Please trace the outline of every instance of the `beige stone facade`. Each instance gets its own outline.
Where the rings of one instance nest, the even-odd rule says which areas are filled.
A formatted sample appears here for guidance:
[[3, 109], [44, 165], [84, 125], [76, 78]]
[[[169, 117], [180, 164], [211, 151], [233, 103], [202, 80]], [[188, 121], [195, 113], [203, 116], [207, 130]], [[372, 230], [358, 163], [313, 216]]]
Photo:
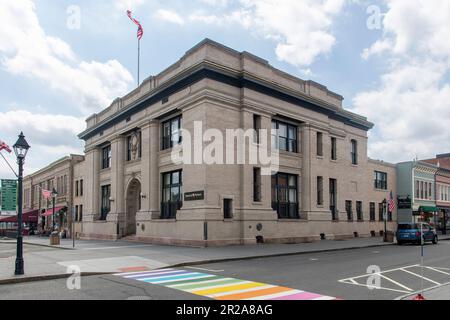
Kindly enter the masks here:
[[[205, 246], [265, 242], [300, 242], [318, 240], [323, 236], [330, 240], [378, 233], [385, 228], [379, 214], [380, 205], [391, 190], [396, 198], [396, 169], [393, 165], [367, 158], [367, 132], [374, 126], [365, 118], [345, 110], [342, 105], [343, 98], [317, 83], [296, 78], [272, 67], [266, 61], [245, 52], [240, 53], [207, 39], [190, 50], [176, 63], [158, 75], [147, 79], [135, 90], [124, 97], [115, 100], [111, 106], [87, 119], [87, 129], [78, 136], [85, 141], [85, 161], [74, 165], [72, 183], [83, 180], [83, 194], [73, 198], [72, 203], [82, 209], [82, 218], [76, 224], [77, 235], [82, 238], [116, 239], [126, 237], [141, 241], [158, 243]], [[167, 131], [173, 137], [179, 127], [193, 133], [196, 122], [201, 124], [202, 130], [215, 129], [225, 134], [227, 129], [266, 129], [269, 133], [266, 144], [272, 146], [270, 134], [273, 125], [289, 130], [286, 151], [280, 150], [278, 178], [258, 173], [262, 166], [249, 164], [196, 164], [176, 163], [172, 161], [173, 145], [165, 139]], [[247, 139], [244, 146], [260, 148], [263, 143]], [[396, 218], [395, 211], [387, 227], [393, 231]], [[283, 150], [285, 141], [281, 134], [275, 138]], [[206, 149], [211, 142], [202, 141]]]
[[[74, 195], [75, 193], [73, 181], [74, 177], [74, 168], [82, 164], [84, 160], [84, 156], [80, 155], [70, 155], [54, 162], [34, 173], [25, 177], [23, 183], [24, 193], [23, 198], [24, 208], [24, 212], [35, 210], [39, 210], [40, 214], [52, 210], [53, 204], [51, 199], [45, 199], [42, 194], [42, 190], [47, 190], [52, 191], [53, 187], [58, 193], [55, 204], [55, 208], [61, 208], [61, 214], [55, 215], [56, 223], [60, 228], [61, 231], [66, 230], [68, 235], [70, 234], [72, 219], [72, 209], [74, 202]], [[45, 228], [51, 229], [53, 223], [53, 217], [49, 216], [45, 218]], [[40, 228], [42, 223], [42, 217], [38, 221]]]

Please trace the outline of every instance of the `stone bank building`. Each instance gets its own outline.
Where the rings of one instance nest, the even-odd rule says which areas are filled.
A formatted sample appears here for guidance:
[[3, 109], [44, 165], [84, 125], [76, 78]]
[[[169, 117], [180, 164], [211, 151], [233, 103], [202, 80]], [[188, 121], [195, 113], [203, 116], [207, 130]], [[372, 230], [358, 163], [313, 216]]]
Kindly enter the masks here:
[[[312, 81], [305, 81], [276, 69], [266, 61], [247, 52], [239, 52], [207, 39], [191, 49], [177, 62], [159, 74], [148, 78], [136, 89], [125, 96], [117, 99], [105, 110], [88, 118], [86, 130], [78, 135], [85, 143], [85, 159], [76, 171], [74, 181], [83, 180], [84, 194], [73, 201], [82, 208], [82, 216], [76, 223], [77, 236], [83, 238], [112, 239], [125, 238], [153, 243], [202, 246], [258, 243], [292, 243], [318, 240], [322, 237], [337, 239], [378, 234], [384, 229], [383, 214], [383, 201], [391, 190], [396, 199], [396, 166], [367, 158], [368, 131], [374, 126], [367, 119], [344, 109], [341, 96]], [[212, 129], [224, 132], [228, 129], [254, 130], [254, 137], [245, 140], [245, 145], [260, 148], [265, 143], [271, 151], [279, 151], [279, 170], [271, 175], [263, 175], [261, 166], [249, 164], [190, 164], [172, 161], [173, 150], [186, 141], [181, 130], [193, 132], [196, 122], [201, 124], [203, 130]], [[396, 212], [389, 215], [388, 230], [395, 230]], [[268, 130], [269, 136], [258, 135], [262, 129]]]

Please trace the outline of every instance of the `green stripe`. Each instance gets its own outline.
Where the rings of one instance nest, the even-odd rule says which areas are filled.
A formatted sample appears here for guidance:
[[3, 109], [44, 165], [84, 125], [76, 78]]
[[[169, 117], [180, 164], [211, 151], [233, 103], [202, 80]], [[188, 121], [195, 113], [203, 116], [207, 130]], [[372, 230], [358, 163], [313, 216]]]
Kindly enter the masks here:
[[175, 280], [170, 282], [162, 283], [160, 284], [166, 286], [170, 286], [178, 284], [185, 284], [197, 282], [211, 280], [223, 278], [224, 277], [216, 276], [212, 276], [212, 277], [196, 279], [184, 280]]
[[212, 282], [196, 284], [192, 284], [180, 286], [177, 286], [176, 289], [181, 290], [201, 289], [202, 288], [213, 286], [224, 284], [230, 284], [243, 282], [242, 280], [234, 279], [225, 279], [223, 280], [219, 280]]

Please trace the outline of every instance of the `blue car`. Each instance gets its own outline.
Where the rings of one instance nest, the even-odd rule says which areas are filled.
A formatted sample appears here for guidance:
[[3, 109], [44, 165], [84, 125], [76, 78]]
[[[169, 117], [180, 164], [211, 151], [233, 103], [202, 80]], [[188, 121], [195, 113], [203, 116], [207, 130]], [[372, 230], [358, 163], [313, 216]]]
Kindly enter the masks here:
[[424, 242], [431, 242], [434, 244], [438, 244], [438, 236], [434, 228], [428, 224], [422, 222], [422, 229], [421, 227], [421, 223], [402, 223], [398, 225], [398, 229], [396, 237], [397, 237], [397, 242], [400, 246], [405, 243], [410, 243], [421, 244], [421, 232], [423, 232], [423, 236]]

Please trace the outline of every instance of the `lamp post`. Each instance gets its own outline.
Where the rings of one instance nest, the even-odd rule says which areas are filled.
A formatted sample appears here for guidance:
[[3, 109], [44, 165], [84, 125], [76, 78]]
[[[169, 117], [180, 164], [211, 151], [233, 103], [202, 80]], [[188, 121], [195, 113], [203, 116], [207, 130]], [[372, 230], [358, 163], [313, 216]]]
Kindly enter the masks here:
[[383, 212], [384, 228], [383, 241], [386, 242], [387, 242], [387, 202], [386, 198], [385, 198], [382, 203], [383, 203]]
[[18, 176], [18, 223], [17, 246], [17, 250], [15, 266], [15, 275], [23, 275], [24, 273], [23, 247], [22, 227], [23, 222], [22, 217], [23, 177], [23, 166], [26, 155], [30, 147], [25, 138], [22, 132], [21, 132], [17, 141], [13, 146], [17, 159], [19, 169]]
[[52, 191], [52, 199], [53, 199], [52, 203], [53, 207], [52, 222], [52, 230], [55, 231], [55, 206], [56, 198], [58, 195], [58, 194], [54, 187]]

